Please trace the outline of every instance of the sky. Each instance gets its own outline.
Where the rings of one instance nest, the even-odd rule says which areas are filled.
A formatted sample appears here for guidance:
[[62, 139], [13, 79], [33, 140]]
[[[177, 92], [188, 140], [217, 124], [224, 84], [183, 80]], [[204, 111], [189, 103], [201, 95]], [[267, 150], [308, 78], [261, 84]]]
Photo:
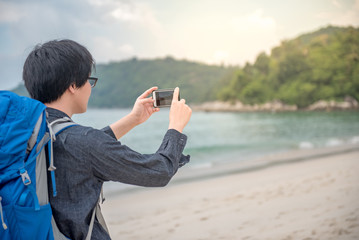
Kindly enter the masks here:
[[329, 25], [359, 27], [359, 0], [248, 0], [135, 0], [16, 0], [0, 0], [0, 90], [15, 88], [22, 80], [22, 66], [27, 56], [36, 45], [55, 39], [72, 39], [87, 47], [98, 64], [124, 60], [136, 57], [140, 59], [151, 59], [171, 56], [177, 59], [184, 59], [209, 64], [242, 65], [248, 62], [253, 63], [259, 53], [264, 52], [270, 53], [271, 48], [279, 45], [281, 41], [294, 38], [302, 34], [315, 31]]

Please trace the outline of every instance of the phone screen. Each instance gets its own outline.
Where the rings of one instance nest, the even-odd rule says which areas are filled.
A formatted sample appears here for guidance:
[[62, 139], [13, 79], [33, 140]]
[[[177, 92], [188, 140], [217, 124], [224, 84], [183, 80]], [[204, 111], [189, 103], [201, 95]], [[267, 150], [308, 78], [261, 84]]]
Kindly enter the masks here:
[[153, 92], [154, 94], [155, 103], [154, 104], [155, 107], [167, 107], [171, 106], [172, 101], [173, 97], [174, 90], [158, 90]]

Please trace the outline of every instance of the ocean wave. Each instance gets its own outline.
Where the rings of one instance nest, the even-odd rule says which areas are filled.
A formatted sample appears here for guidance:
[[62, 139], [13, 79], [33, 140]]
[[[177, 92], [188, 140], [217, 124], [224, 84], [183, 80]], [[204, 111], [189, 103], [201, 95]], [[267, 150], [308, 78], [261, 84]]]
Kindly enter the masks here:
[[213, 163], [209, 162], [204, 162], [202, 163], [198, 163], [190, 166], [191, 169], [204, 169], [211, 168], [213, 167]]
[[334, 138], [332, 138], [328, 140], [325, 145], [328, 147], [330, 147], [342, 145], [344, 144], [344, 141], [340, 139]]
[[300, 142], [299, 144], [299, 148], [302, 149], [310, 149], [314, 148], [314, 144], [310, 142], [304, 141], [305, 142]]
[[355, 144], [359, 144], [359, 136], [356, 136], [352, 137], [349, 141], [350, 143]]

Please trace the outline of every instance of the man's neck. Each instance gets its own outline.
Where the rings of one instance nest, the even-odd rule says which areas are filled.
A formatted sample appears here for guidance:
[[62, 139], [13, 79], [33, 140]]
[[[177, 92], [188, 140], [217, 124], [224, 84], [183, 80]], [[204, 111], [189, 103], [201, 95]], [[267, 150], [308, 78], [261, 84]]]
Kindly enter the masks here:
[[59, 110], [65, 113], [71, 118], [74, 113], [73, 108], [71, 103], [71, 99], [67, 96], [66, 97], [66, 93], [63, 95], [57, 100], [50, 103], [45, 103], [46, 106], [52, 108]]
[[66, 108], [66, 105], [55, 102], [51, 102], [53, 103], [46, 103], [45, 105], [48, 107], [56, 109], [65, 113], [71, 118], [73, 114], [71, 110]]

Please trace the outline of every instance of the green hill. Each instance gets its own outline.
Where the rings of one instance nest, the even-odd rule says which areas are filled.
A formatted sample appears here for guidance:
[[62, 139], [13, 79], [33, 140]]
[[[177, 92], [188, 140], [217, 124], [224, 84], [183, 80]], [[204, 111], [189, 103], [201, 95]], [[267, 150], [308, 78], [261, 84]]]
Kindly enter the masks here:
[[359, 29], [351, 27], [342, 28], [329, 26], [314, 32], [302, 35], [292, 40], [283, 41], [280, 46], [273, 48], [270, 55], [263, 53], [259, 54], [256, 60], [253, 64], [247, 64], [242, 68], [238, 68], [221, 82], [222, 87], [217, 95], [220, 100], [227, 100], [232, 101], [239, 100], [245, 103], [253, 104], [276, 100], [280, 100], [288, 104], [295, 104], [300, 107], [305, 107], [319, 100], [342, 100], [345, 96], [350, 96], [359, 100]]
[[[114, 62], [107, 64], [97, 64], [95, 76], [99, 77], [98, 83], [92, 91], [92, 95], [89, 102], [89, 107], [102, 107], [111, 108], [132, 106], [137, 97], [147, 89], [153, 86], [157, 86], [160, 88], [169, 88], [180, 87], [181, 97], [186, 99], [187, 103], [198, 103], [206, 101], [215, 100], [219, 82], [226, 74], [230, 74], [234, 69], [220, 66], [214, 66], [183, 60], [176, 60], [170, 57], [162, 59], [146, 60], [139, 60], [135, 58], [126, 61]], [[13, 91], [21, 95], [26, 95], [27, 93], [22, 83]]]
[[137, 60], [136, 58], [126, 61], [110, 63], [111, 64], [101, 64], [96, 67], [96, 75], [99, 76], [99, 82], [93, 90], [89, 105], [93, 107], [125, 107], [132, 106], [136, 98], [145, 90], [153, 86], [157, 86], [160, 88], [169, 88], [180, 87], [182, 97], [186, 99], [188, 103], [197, 103], [205, 101], [214, 100], [216, 96], [215, 90], [218, 86], [219, 81], [227, 74], [232, 71], [228, 68], [217, 66], [213, 66], [182, 60], [176, 60], [170, 57], [164, 59], [146, 60]]

